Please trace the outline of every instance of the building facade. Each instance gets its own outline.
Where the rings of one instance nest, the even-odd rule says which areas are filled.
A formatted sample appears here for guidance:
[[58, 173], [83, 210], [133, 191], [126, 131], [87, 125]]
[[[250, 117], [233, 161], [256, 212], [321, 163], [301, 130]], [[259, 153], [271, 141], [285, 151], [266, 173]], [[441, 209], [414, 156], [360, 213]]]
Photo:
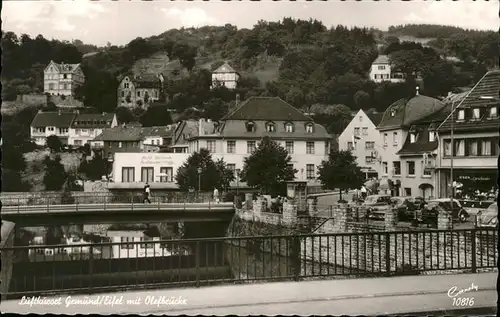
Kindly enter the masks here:
[[[439, 163], [437, 171], [438, 175], [440, 197], [451, 197], [453, 183], [456, 197], [466, 196], [471, 197], [478, 195], [477, 190], [481, 193], [490, 193], [497, 190], [498, 159], [499, 151], [499, 134], [500, 119], [498, 113], [499, 109], [500, 71], [496, 70], [486, 73], [482, 78], [463, 99], [455, 103], [447, 109], [446, 118], [442, 124], [438, 127], [439, 143], [438, 157]], [[453, 130], [453, 142], [450, 134]], [[453, 167], [453, 180], [451, 177]]]
[[397, 82], [404, 82], [404, 75], [391, 69], [391, 65], [390, 61], [389, 56], [385, 55], [379, 55], [371, 65], [370, 75], [370, 79], [375, 82], [379, 83], [384, 81]]
[[146, 108], [150, 103], [160, 100], [164, 78], [162, 74], [154, 76], [149, 75], [137, 76], [128, 75], [123, 77], [120, 81], [118, 88], [118, 95], [117, 107], [127, 107], [131, 108], [136, 107], [141, 107]]
[[[388, 189], [392, 196], [417, 196], [420, 192], [417, 190], [423, 181], [433, 183], [433, 180], [424, 179], [416, 177], [417, 167], [421, 162], [407, 157], [403, 158], [400, 154], [405, 152], [404, 147], [408, 140], [414, 140], [415, 136], [415, 123], [439, 111], [445, 105], [440, 101], [430, 97], [419, 95], [417, 90], [417, 94], [411, 98], [404, 98], [397, 101], [387, 108], [379, 125], [377, 128], [381, 135], [382, 148], [379, 152], [380, 172], [381, 179], [390, 185]], [[422, 132], [421, 137], [425, 136]]]
[[65, 112], [61, 111], [49, 112], [43, 112], [40, 110], [35, 116], [30, 126], [30, 135], [32, 140], [39, 146], [45, 146], [47, 138], [52, 135], [57, 135], [63, 144], [69, 144], [69, 130], [76, 116], [76, 112]]
[[[135, 258], [168, 256], [172, 254], [157, 241], [160, 241], [160, 237], [151, 237], [145, 234], [143, 230], [132, 230], [108, 230], [105, 235], [110, 238], [112, 243], [122, 243], [112, 246], [112, 258], [118, 259]], [[144, 243], [126, 244], [128, 242], [142, 242]]]
[[339, 150], [350, 150], [356, 158], [357, 163], [365, 174], [367, 178], [375, 177], [378, 178], [380, 165], [377, 161], [378, 152], [382, 148], [380, 134], [376, 127], [380, 122], [382, 114], [376, 113], [370, 113], [370, 116], [362, 110], [359, 110], [353, 117], [351, 121], [340, 135], [338, 141]]
[[69, 133], [68, 144], [76, 146], [82, 146], [88, 143], [94, 139], [94, 138], [102, 133], [104, 129], [108, 128], [112, 128], [117, 126], [117, 119], [114, 113], [104, 113], [100, 114], [77, 114], [71, 125], [69, 129]]
[[85, 81], [85, 76], [79, 64], [67, 64], [61, 63], [59, 64], [51, 61], [44, 70], [44, 93], [48, 93], [54, 95], [74, 96], [74, 90], [79, 86], [83, 85]]
[[234, 89], [237, 87], [237, 83], [240, 77], [240, 76], [226, 61], [225, 63], [212, 72], [212, 88], [217, 87], [219, 84], [229, 89]]

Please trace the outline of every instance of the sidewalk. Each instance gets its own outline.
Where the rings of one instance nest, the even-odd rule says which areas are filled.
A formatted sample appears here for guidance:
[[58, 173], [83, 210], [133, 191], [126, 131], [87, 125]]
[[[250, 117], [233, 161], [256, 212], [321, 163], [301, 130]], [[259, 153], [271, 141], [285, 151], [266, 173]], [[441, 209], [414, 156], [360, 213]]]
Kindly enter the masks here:
[[[3, 301], [0, 305], [1, 312], [24, 313], [44, 313], [65, 314], [86, 313], [151, 314], [226, 315], [230, 314], [243, 315], [251, 315], [262, 314], [266, 315], [285, 314], [312, 315], [310, 314], [355, 315], [405, 314], [434, 311], [457, 310], [453, 305], [453, 300], [446, 294], [451, 287], [456, 286], [458, 290], [470, 288], [472, 284], [478, 288], [461, 295], [461, 297], [474, 297], [474, 304], [472, 308], [496, 307], [497, 294], [496, 289], [497, 273], [468, 274], [374, 278], [313, 281], [309, 282], [287, 282], [240, 285], [213, 286], [209, 287], [142, 291], [112, 293], [88, 296], [73, 296], [70, 300], [91, 299], [97, 301], [93, 304], [81, 303], [65, 304], [68, 296], [61, 296], [61, 304], [32, 305], [20, 304], [19, 300]], [[110, 302], [114, 300], [115, 305], [98, 303], [107, 294]], [[175, 299], [186, 302], [177, 305], [169, 304], [166, 299]], [[138, 300], [136, 304], [127, 303], [127, 300]]]

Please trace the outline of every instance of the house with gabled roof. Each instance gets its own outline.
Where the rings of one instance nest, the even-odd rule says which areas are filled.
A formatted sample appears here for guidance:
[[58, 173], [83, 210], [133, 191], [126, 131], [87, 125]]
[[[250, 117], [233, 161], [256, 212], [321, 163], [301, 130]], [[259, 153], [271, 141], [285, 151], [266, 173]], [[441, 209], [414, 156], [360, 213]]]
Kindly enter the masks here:
[[212, 88], [219, 86], [224, 86], [229, 89], [234, 89], [237, 87], [237, 83], [241, 75], [231, 67], [227, 61], [219, 67], [212, 72]]
[[390, 59], [388, 55], [379, 55], [373, 62], [371, 66], [370, 75], [370, 79], [375, 82], [379, 83], [384, 81], [397, 82], [404, 82], [404, 76], [402, 73], [394, 71], [391, 66]]
[[94, 138], [102, 133], [104, 129], [112, 128], [118, 125], [116, 115], [113, 113], [77, 113], [69, 129], [69, 135], [68, 144], [76, 146], [82, 146], [88, 143], [94, 139]]
[[[439, 147], [437, 151], [439, 163], [437, 167], [439, 192], [441, 197], [450, 197], [453, 183], [456, 189], [454, 195], [467, 194], [468, 189], [478, 190], [482, 192], [489, 192], [497, 189], [498, 160], [499, 150], [499, 128], [500, 124], [499, 109], [500, 98], [499, 94], [500, 88], [500, 70], [493, 70], [486, 73], [465, 96], [450, 103], [442, 112], [443, 121], [437, 128], [439, 139]], [[453, 180], [450, 174], [453, 166]]]
[[415, 187], [409, 180], [415, 175], [417, 162], [409, 163], [412, 160], [406, 160], [402, 161], [401, 154], [404, 154], [403, 148], [411, 131], [413, 132], [415, 123], [436, 113], [445, 106], [441, 101], [431, 97], [420, 95], [417, 86], [416, 95], [410, 98], [403, 98], [395, 102], [387, 108], [377, 129], [381, 135], [381, 147], [378, 153], [378, 160], [380, 165], [380, 176], [384, 181], [384, 183], [395, 184], [390, 188], [392, 196], [416, 196]]
[[379, 131], [377, 130], [377, 126], [380, 122], [383, 114], [376, 112], [367, 112], [360, 110], [356, 113], [355, 113], [352, 119], [340, 135], [338, 139], [339, 150], [350, 150], [356, 158], [357, 163], [365, 174], [367, 178], [378, 177], [380, 164], [376, 161], [381, 145], [381, 140]]
[[51, 61], [44, 70], [44, 93], [48, 93], [52, 95], [74, 96], [74, 90], [79, 86], [83, 85], [85, 81], [85, 77], [80, 65], [81, 64], [72, 64], [58, 63]]
[[58, 111], [44, 112], [40, 110], [35, 116], [30, 125], [30, 135], [32, 140], [38, 145], [42, 146], [46, 145], [46, 140], [49, 136], [54, 135], [58, 136], [63, 144], [68, 144], [70, 127], [76, 116], [76, 112], [65, 112], [61, 110]]
[[163, 75], [160, 73], [156, 75], [145, 74], [143, 75], [134, 75], [128, 74], [119, 79], [118, 94], [117, 107], [130, 107], [128, 108], [139, 107], [146, 108], [151, 103], [155, 101], [159, 101], [162, 90], [164, 79]]

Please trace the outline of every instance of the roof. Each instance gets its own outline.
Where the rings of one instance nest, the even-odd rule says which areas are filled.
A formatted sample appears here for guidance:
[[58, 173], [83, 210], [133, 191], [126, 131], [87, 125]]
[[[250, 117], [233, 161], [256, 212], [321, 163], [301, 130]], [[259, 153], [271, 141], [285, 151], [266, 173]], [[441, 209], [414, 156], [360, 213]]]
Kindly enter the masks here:
[[192, 120], [185, 120], [178, 124], [178, 125], [174, 132], [174, 139], [172, 143], [176, 145], [185, 144], [187, 144], [187, 140], [198, 135], [198, 121]]
[[52, 65], [54, 65], [60, 73], [72, 73], [80, 66], [79, 62], [78, 64], [73, 64], [57, 63], [53, 61], [51, 61], [47, 67], [52, 63]]
[[142, 127], [131, 127], [121, 126], [119, 127], [110, 128], [104, 130], [101, 134], [94, 138], [94, 141], [141, 141], [144, 137], [142, 133]]
[[236, 71], [227, 63], [229, 62], [223, 62], [225, 63], [212, 72], [213, 73], [236, 73]]
[[417, 134], [415, 142], [413, 143], [410, 142], [410, 133], [408, 133], [405, 141], [401, 149], [397, 154], [400, 155], [417, 154], [421, 154], [431, 152], [438, 148], [438, 142], [436, 137], [431, 143], [429, 136], [430, 129], [433, 124], [422, 124], [416, 128], [417, 130]]
[[368, 112], [370, 113], [365, 113], [375, 126], [378, 126], [382, 119], [383, 115], [383, 113], [375, 112]]
[[32, 127], [45, 127], [49, 126], [58, 127], [65, 127], [69, 128], [71, 125], [76, 115], [74, 112], [61, 112], [56, 111], [52, 112], [38, 112], [34, 118], [31, 124]]
[[119, 79], [120, 83], [124, 78], [128, 77], [131, 82], [133, 83], [136, 88], [157, 88], [157, 89], [161, 87], [161, 82], [157, 75], [149, 74], [143, 74], [135, 76], [134, 75], [129, 73], [123, 76], [120, 76]]
[[312, 133], [306, 132], [306, 124], [310, 124], [307, 122], [294, 122], [294, 132], [286, 132], [285, 129], [284, 124], [276, 123], [276, 132], [268, 132], [266, 129], [266, 123], [269, 121], [255, 121], [255, 132], [247, 132], [245, 126], [246, 122], [229, 120], [220, 125], [218, 131], [218, 135], [228, 139], [242, 139], [257, 140], [267, 136], [272, 139], [291, 140], [328, 140], [333, 139], [331, 135], [327, 133], [326, 129], [322, 125], [314, 123], [313, 131]]
[[381, 121], [377, 128], [380, 130], [384, 130], [395, 129], [408, 126], [442, 109], [445, 105], [440, 101], [431, 97], [420, 95], [416, 95], [410, 99], [404, 98], [398, 100], [388, 107], [384, 113]]
[[143, 132], [144, 137], [152, 136], [167, 137], [171, 137], [173, 134], [176, 125], [170, 125], [166, 126], [160, 126], [146, 127], [142, 128]]
[[112, 113], [103, 113], [101, 114], [78, 114], [72, 123], [72, 127], [85, 128], [85, 127], [94, 128], [110, 128], [116, 114]]
[[307, 116], [297, 109], [280, 98], [278, 97], [251, 97], [243, 102], [240, 106], [220, 120], [255, 120], [278, 121], [313, 121], [312, 118]]
[[379, 55], [374, 61], [372, 64], [390, 64], [390, 60], [388, 55]]
[[[470, 91], [467, 95], [463, 97], [460, 103], [455, 102], [455, 111], [453, 111], [454, 126], [454, 130], [482, 130], [486, 129], [491, 130], [497, 130], [500, 123], [500, 118], [494, 119], [487, 118], [487, 108], [495, 105], [498, 106], [499, 100], [498, 102], [500, 87], [500, 70], [494, 70], [486, 73]], [[458, 110], [471, 111], [472, 108], [479, 108], [483, 115], [481, 115], [481, 119], [473, 121], [469, 120], [466, 114], [466, 120], [457, 122]], [[451, 117], [448, 115], [445, 120], [438, 129], [441, 131], [449, 131], [451, 127]], [[492, 97], [492, 100], [488, 100], [480, 99], [480, 97]], [[451, 107], [449, 113], [451, 113]]]

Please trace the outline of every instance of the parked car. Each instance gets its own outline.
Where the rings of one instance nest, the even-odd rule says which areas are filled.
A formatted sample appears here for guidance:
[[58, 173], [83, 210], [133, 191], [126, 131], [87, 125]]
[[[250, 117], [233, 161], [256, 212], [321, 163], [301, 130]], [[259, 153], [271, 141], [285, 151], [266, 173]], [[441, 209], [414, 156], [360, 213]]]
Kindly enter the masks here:
[[405, 221], [412, 220], [416, 218], [416, 212], [422, 209], [426, 202], [422, 199], [409, 197], [392, 197], [391, 200], [393, 206], [397, 211], [398, 216], [398, 220]]
[[383, 220], [385, 215], [385, 211], [392, 206], [391, 197], [390, 195], [371, 195], [366, 197], [365, 201], [362, 203], [361, 208], [365, 209], [367, 218], [372, 219]]
[[446, 198], [437, 199], [428, 201], [427, 204], [420, 214], [419, 220], [425, 223], [430, 224], [437, 224], [438, 218], [439, 209], [442, 209], [449, 213], [451, 213], [453, 221], [466, 222], [470, 216], [468, 212], [463, 208], [458, 200], [454, 199], [452, 206], [450, 199]]
[[476, 226], [482, 228], [498, 228], [498, 207], [496, 202], [490, 205], [487, 209], [481, 211], [477, 214], [477, 218]]

